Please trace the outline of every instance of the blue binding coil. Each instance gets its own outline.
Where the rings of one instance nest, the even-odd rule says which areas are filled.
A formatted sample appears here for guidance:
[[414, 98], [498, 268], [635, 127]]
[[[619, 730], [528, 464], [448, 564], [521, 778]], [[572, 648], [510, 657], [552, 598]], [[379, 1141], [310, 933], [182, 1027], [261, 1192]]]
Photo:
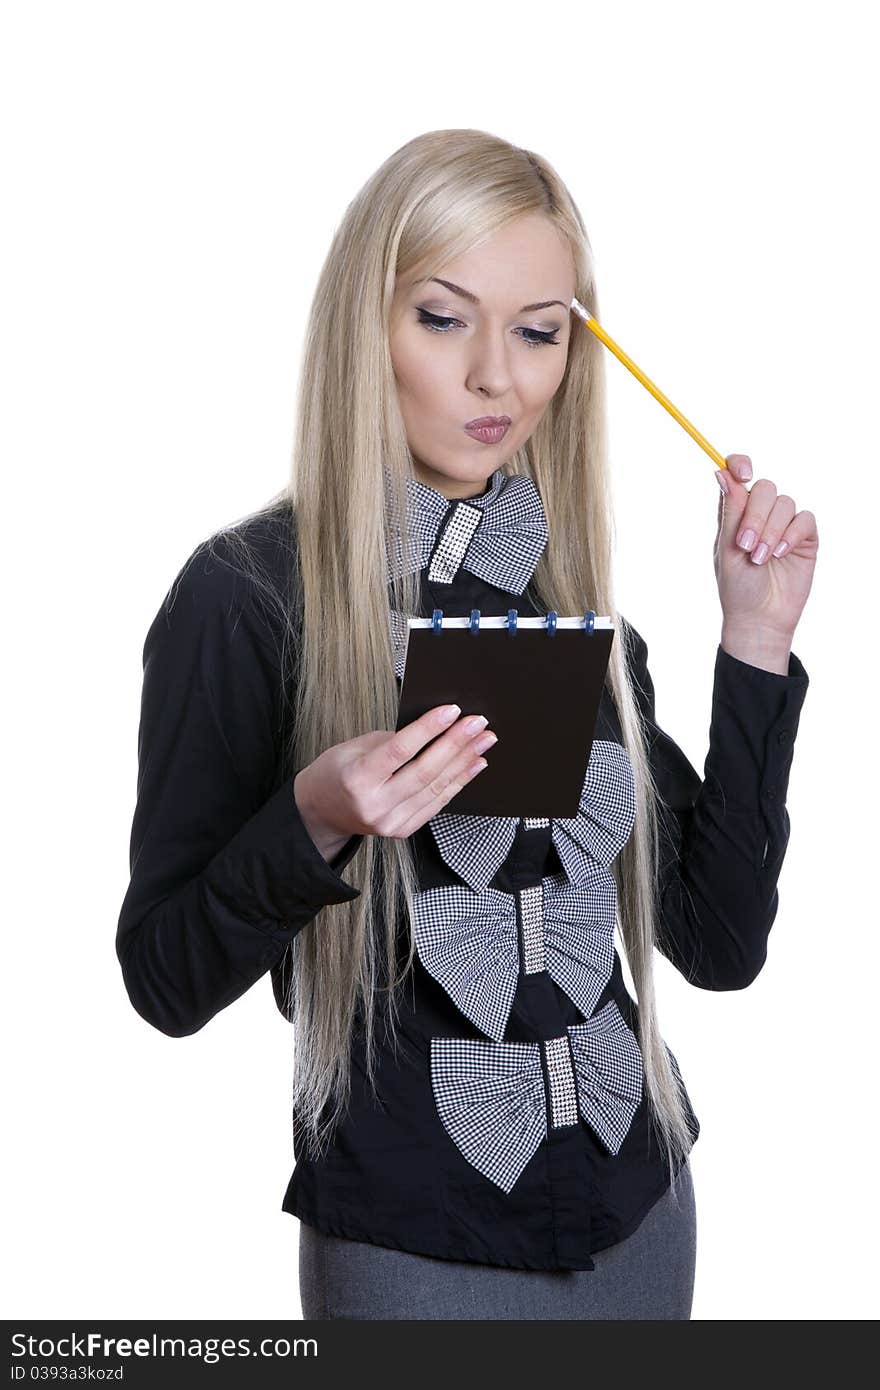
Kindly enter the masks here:
[[[584, 614], [584, 632], [591, 635], [595, 632], [595, 610], [587, 610]], [[510, 608], [507, 614], [507, 628], [509, 632], [515, 633], [518, 629], [518, 609]], [[442, 631], [443, 610], [435, 607], [432, 614], [432, 629], [436, 634]], [[552, 610], [546, 614], [546, 625], [548, 633], [555, 636], [557, 631], [557, 612]], [[480, 609], [473, 609], [470, 614], [469, 625], [470, 631], [477, 633], [480, 629]]]

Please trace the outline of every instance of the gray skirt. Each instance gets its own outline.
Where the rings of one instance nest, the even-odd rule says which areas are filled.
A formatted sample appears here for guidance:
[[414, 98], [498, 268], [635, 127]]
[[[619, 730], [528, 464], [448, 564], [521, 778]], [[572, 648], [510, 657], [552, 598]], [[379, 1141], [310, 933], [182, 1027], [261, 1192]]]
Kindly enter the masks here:
[[300, 1294], [304, 1319], [409, 1320], [587, 1320], [690, 1320], [696, 1261], [696, 1208], [690, 1162], [686, 1161], [679, 1175], [674, 1195], [668, 1188], [626, 1240], [593, 1254], [594, 1271], [529, 1271], [430, 1257], [331, 1235], [301, 1222], [299, 1228], [299, 1264]]

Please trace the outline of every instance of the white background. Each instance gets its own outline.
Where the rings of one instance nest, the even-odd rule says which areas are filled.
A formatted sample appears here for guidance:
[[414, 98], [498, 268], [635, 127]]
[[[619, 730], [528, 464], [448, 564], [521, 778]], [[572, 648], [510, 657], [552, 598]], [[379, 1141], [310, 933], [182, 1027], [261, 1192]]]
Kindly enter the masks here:
[[[4, 190], [2, 352], [6, 578], [4, 1046], [9, 1127], [4, 1147], [5, 1317], [299, 1318], [296, 1220], [280, 1210], [290, 1171], [290, 1030], [275, 1008], [268, 976], [195, 1036], [173, 1040], [148, 1027], [127, 1002], [113, 942], [127, 880], [143, 638], [174, 574], [201, 538], [268, 499], [287, 479], [296, 368], [314, 281], [347, 202], [392, 150], [430, 128], [480, 127], [545, 154], [567, 182], [589, 226], [605, 327], [723, 454], [748, 452], [756, 471], [818, 516], [821, 548], [813, 591], [793, 645], [810, 677], [789, 790], [792, 830], [766, 968], [748, 991], [714, 995], [691, 987], [658, 955], [661, 1028], [681, 1063], [703, 1129], [692, 1158], [699, 1213], [695, 1319], [862, 1319], [876, 1316], [876, 674], [874, 587], [877, 353], [876, 70], [867, 5], [651, 3], [318, 6], [316, 19], [294, 3], [7, 3], [0, 44]], [[718, 493], [711, 461], [610, 353], [610, 439], [616, 476], [618, 603], [648, 639], [660, 721], [702, 770], [721, 617], [712, 565]]]

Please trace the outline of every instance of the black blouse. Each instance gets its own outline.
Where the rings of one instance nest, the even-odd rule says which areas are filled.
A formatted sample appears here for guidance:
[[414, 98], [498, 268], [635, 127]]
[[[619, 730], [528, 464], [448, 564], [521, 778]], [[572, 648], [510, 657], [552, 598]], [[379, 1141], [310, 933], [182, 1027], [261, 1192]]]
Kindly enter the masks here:
[[[521, 820], [490, 882], [476, 886], [454, 868], [457, 838], [440, 832], [467, 818], [437, 817], [412, 836], [421, 890], [413, 929], [418, 953], [399, 1002], [398, 1051], [383, 1046], [374, 1096], [365, 1078], [362, 1034], [354, 1038], [351, 1101], [325, 1157], [309, 1160], [294, 1113], [295, 1164], [282, 1209], [325, 1232], [427, 1255], [525, 1269], [593, 1269], [591, 1253], [619, 1242], [636, 1228], [671, 1181], [648, 1118], [637, 1032], [638, 1008], [624, 982], [613, 936], [615, 901], [611, 864], [632, 828], [631, 773], [613, 700], [605, 686], [579, 819], [569, 822]], [[197, 547], [179, 573], [146, 636], [129, 888], [120, 911], [116, 947], [130, 1001], [144, 1019], [171, 1037], [191, 1035], [270, 971], [276, 1004], [284, 1014], [292, 941], [301, 929], [321, 930], [321, 908], [359, 896], [342, 875], [363, 839], [355, 835], [329, 865], [306, 832], [281, 758], [290, 710], [282, 689], [278, 626], [222, 535]], [[652, 770], [663, 800], [657, 931], [659, 948], [693, 985], [710, 990], [744, 989], [761, 970], [778, 904], [777, 883], [790, 833], [785, 796], [808, 674], [792, 652], [787, 676], [761, 670], [717, 648], [708, 750], [703, 779], [656, 722], [646, 643], [625, 619], [621, 633], [646, 726]], [[421, 572], [422, 612], [539, 615], [524, 581], [538, 563], [533, 524], [498, 506], [512, 482], [498, 470], [481, 497], [454, 503], [419, 483], [413, 490], [427, 534]], [[283, 593], [296, 571], [293, 530], [281, 512], [244, 522], [248, 540]], [[466, 551], [448, 560], [457, 522], [468, 515], [483, 546], [472, 572]], [[503, 560], [528, 532], [529, 560], [513, 582]], [[503, 586], [492, 583], [487, 516], [491, 506]], [[700, 1126], [684, 1090], [693, 1138]]]

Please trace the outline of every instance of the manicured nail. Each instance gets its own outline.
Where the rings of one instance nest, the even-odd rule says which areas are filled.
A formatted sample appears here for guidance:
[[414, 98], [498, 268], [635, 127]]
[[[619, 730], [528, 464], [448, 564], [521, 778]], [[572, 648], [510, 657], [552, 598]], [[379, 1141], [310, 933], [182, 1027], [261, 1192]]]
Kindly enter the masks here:
[[745, 462], [740, 465], [740, 476], [742, 481], [749, 481], [752, 477], [752, 468], [750, 462]]
[[490, 732], [477, 740], [474, 746], [473, 751], [480, 754], [486, 751], [498, 741], [496, 734]]
[[482, 715], [468, 717], [463, 726], [464, 733], [472, 734], [476, 734], [485, 729], [488, 724], [488, 718]]
[[775, 557], [779, 558], [786, 553], [789, 548], [789, 543], [783, 539], [774, 550], [773, 553]]
[[738, 542], [739, 546], [745, 550], [750, 551], [755, 542], [756, 538], [756, 534], [752, 529], [747, 529], [742, 534]]
[[729, 481], [726, 475], [726, 470], [719, 470], [714, 473], [718, 481], [720, 489], [725, 495], [729, 495], [730, 490]]
[[764, 560], [769, 552], [769, 548], [766, 543], [762, 542], [757, 548], [751, 556], [752, 563], [761, 564]]
[[449, 724], [455, 720], [461, 712], [461, 708], [456, 704], [452, 704], [443, 707], [439, 714], [440, 723]]

